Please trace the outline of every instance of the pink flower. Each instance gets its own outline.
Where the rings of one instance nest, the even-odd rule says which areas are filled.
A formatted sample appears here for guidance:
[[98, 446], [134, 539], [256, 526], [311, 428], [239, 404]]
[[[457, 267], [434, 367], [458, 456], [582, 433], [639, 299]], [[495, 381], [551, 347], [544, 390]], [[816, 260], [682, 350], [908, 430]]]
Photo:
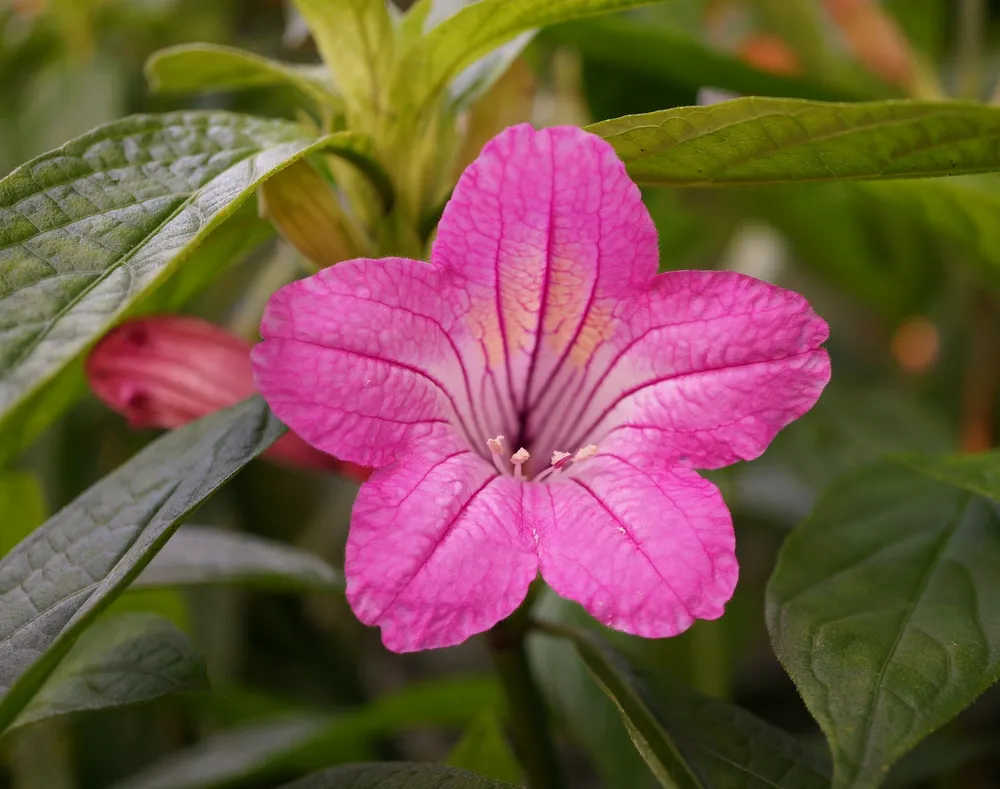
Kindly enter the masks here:
[[[137, 429], [150, 428], [173, 429], [213, 412], [235, 404], [256, 392], [250, 360], [250, 344], [208, 322], [196, 318], [173, 316], [158, 316], [127, 322], [110, 331], [91, 352], [85, 363], [86, 377], [96, 396], [114, 410], [126, 416], [130, 427]], [[367, 479], [368, 470], [338, 460], [310, 446], [295, 434], [289, 433], [277, 441], [265, 455], [278, 463], [290, 466], [341, 472], [354, 479]]]
[[734, 273], [690, 271], [659, 274], [656, 231], [638, 190], [607, 143], [576, 128], [532, 129], [527, 125], [510, 128], [493, 140], [463, 175], [441, 221], [430, 264], [404, 259], [352, 260], [285, 287], [271, 297], [252, 356], [258, 386], [277, 415], [311, 443], [329, 453], [379, 469], [361, 489], [354, 509], [346, 557], [349, 602], [362, 622], [381, 627], [385, 645], [397, 652], [452, 645], [489, 628], [518, 608], [538, 571], [557, 593], [579, 602], [605, 625], [651, 638], [675, 635], [701, 619], [719, 618], [739, 575], [730, 515], [717, 489], [695, 472], [759, 456], [780, 429], [812, 407], [830, 377], [826, 325], [799, 295]]

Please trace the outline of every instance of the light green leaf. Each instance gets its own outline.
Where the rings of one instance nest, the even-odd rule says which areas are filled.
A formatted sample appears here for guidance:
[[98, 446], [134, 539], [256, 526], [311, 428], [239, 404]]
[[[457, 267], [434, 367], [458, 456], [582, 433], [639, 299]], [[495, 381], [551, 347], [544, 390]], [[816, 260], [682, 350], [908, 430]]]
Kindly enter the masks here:
[[449, 83], [474, 62], [521, 34], [536, 28], [574, 19], [650, 4], [656, 0], [480, 0], [441, 22], [401, 54], [393, 74], [391, 95], [395, 101], [419, 116], [434, 99], [441, 94]]
[[131, 583], [185, 517], [240, 469], [274, 442], [285, 430], [257, 396], [230, 409], [212, 415], [160, 438], [57, 513], [0, 561], [0, 731], [26, 706], [87, 626]]
[[[156, 116], [136, 116], [108, 124], [26, 164], [0, 182], [0, 445], [0, 460], [11, 456], [66, 405], [78, 389], [59, 379], [123, 315], [141, 309], [183, 270], [185, 293], [192, 293], [218, 273], [218, 265], [198, 272], [191, 255], [271, 175], [313, 151], [325, 150], [348, 159], [376, 179], [386, 178], [368, 154], [371, 144], [365, 136], [346, 132], [315, 140], [298, 124], [216, 112], [187, 112]], [[42, 392], [43, 403], [32, 402]]]
[[284, 591], [339, 591], [343, 589], [343, 577], [319, 557], [291, 546], [249, 534], [202, 526], [185, 525], [176, 532], [129, 588], [141, 588], [223, 584], [239, 584]]
[[5, 472], [0, 475], [0, 558], [6, 555], [15, 545], [26, 537], [45, 520], [46, 507], [41, 487], [34, 475], [26, 472]]
[[484, 712], [497, 711], [502, 705], [500, 691], [493, 678], [450, 678], [409, 685], [396, 693], [379, 698], [366, 707], [347, 711], [334, 715], [306, 712], [247, 724], [213, 735], [190, 749], [177, 753], [116, 785], [114, 789], [214, 789], [240, 781], [274, 775], [291, 768], [315, 769], [336, 760], [364, 758], [366, 744], [375, 738], [419, 727], [461, 728]]
[[618, 17], [608, 17], [572, 22], [552, 27], [543, 34], [544, 39], [576, 48], [589, 60], [602, 64], [626, 69], [661, 79], [667, 84], [699, 88], [707, 86], [749, 95], [789, 97], [818, 100], [841, 100], [885, 98], [886, 94], [857, 93], [798, 77], [785, 76], [759, 70], [732, 55], [713, 48], [694, 36], [675, 28]]
[[925, 736], [951, 719], [994, 682], [1000, 672], [1000, 601], [994, 591], [1000, 572], [1000, 511], [1000, 453], [958, 457], [904, 455], [852, 473], [831, 486], [810, 515], [786, 540], [768, 588], [767, 621], [775, 650], [829, 740], [835, 767], [834, 785], [837, 789], [875, 787], [883, 781], [891, 765]]
[[962, 102], [923, 102], [899, 100], [861, 103], [826, 103], [801, 100], [747, 97], [700, 107], [685, 107], [604, 121], [587, 128], [611, 142], [634, 178], [641, 184], [701, 186], [747, 183], [774, 183], [794, 181], [865, 180], [967, 174], [1000, 170], [1000, 109]]
[[326, 770], [287, 785], [282, 789], [516, 789], [514, 785], [465, 771], [438, 765], [397, 763], [373, 764], [347, 765]]
[[173, 93], [240, 89], [280, 85], [292, 87], [310, 99], [321, 112], [342, 112], [343, 102], [335, 90], [332, 79], [325, 68], [274, 61], [237, 48], [201, 43], [175, 46], [155, 52], [146, 62], [145, 72], [152, 91]]
[[152, 614], [134, 613], [101, 619], [83, 634], [12, 725], [16, 727], [75, 712], [110, 708], [149, 701], [170, 694], [208, 690], [207, 670], [204, 661], [184, 634], [167, 620]]
[[451, 766], [469, 770], [481, 775], [516, 784], [522, 783], [522, 772], [518, 762], [511, 749], [503, 732], [499, 721], [494, 713], [486, 712], [474, 719], [448, 757], [447, 762]]
[[822, 754], [788, 734], [767, 724], [740, 708], [705, 696], [659, 672], [624, 664], [622, 658], [592, 636], [580, 630], [563, 631], [571, 638], [581, 658], [597, 682], [617, 705], [638, 749], [664, 787], [693, 787], [737, 789], [755, 789], [764, 786], [780, 789], [826, 789], [829, 785], [829, 774]]
[[332, 72], [350, 113], [362, 117], [369, 116], [381, 107], [394, 56], [394, 30], [385, 0], [294, 0], [296, 6], [306, 20], [323, 59]]

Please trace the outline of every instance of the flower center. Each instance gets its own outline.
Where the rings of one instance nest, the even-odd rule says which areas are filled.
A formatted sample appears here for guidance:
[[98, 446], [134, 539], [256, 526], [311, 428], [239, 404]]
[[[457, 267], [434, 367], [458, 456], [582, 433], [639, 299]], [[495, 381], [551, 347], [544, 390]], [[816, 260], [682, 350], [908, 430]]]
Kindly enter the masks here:
[[494, 465], [501, 474], [511, 475], [516, 479], [530, 479], [535, 482], [541, 482], [551, 475], [591, 458], [598, 452], [597, 445], [589, 444], [581, 448], [574, 454], [568, 452], [554, 451], [551, 458], [550, 466], [539, 473], [532, 479], [525, 476], [523, 468], [531, 456], [525, 448], [521, 447], [510, 456], [507, 465], [503, 459], [507, 453], [505, 446], [505, 438], [502, 434], [488, 440], [486, 443], [490, 450]]

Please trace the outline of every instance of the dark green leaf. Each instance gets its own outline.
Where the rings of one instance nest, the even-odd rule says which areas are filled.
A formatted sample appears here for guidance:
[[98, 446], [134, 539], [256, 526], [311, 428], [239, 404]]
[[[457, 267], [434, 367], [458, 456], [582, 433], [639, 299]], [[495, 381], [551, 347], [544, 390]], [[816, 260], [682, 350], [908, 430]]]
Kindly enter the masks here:
[[399, 692], [378, 699], [366, 707], [335, 715], [304, 713], [256, 722], [216, 734], [190, 749], [178, 753], [117, 785], [114, 789], [213, 789], [251, 778], [274, 775], [291, 768], [315, 769], [335, 761], [366, 758], [366, 744], [374, 738], [418, 727], [462, 728], [479, 715], [499, 709], [501, 703], [499, 689], [492, 679], [452, 678], [410, 685]]
[[400, 57], [394, 72], [391, 95], [395, 101], [419, 114], [468, 66], [517, 36], [533, 29], [588, 16], [649, 4], [655, 0], [481, 0], [468, 6], [436, 26], [428, 34], [414, 42]]
[[1000, 601], [995, 593], [996, 578], [1000, 576], [1000, 511], [1000, 456], [994, 453], [965, 457], [903, 456], [854, 472], [831, 486], [808, 519], [787, 538], [768, 589], [767, 620], [775, 650], [829, 740], [835, 763], [835, 787], [875, 787], [883, 781], [890, 766], [927, 734], [944, 724], [982, 693], [1000, 675]]
[[693, 36], [671, 27], [647, 24], [625, 18], [610, 17], [563, 24], [547, 29], [543, 39], [577, 48], [586, 58], [600, 64], [622, 68], [660, 79], [666, 84], [687, 86], [694, 89], [709, 86], [748, 95], [790, 97], [829, 101], [884, 97], [880, 95], [853, 95], [843, 90], [801, 78], [785, 76], [759, 70], [732, 55], [714, 49]]
[[191, 257], [197, 247], [271, 175], [310, 152], [323, 149], [345, 157], [377, 178], [382, 171], [367, 154], [371, 146], [366, 137], [346, 132], [316, 140], [297, 124], [214, 112], [189, 112], [157, 116], [137, 116], [112, 123], [25, 164], [0, 182], [0, 445], [0, 459], [12, 455], [66, 405], [78, 389], [59, 379], [118, 318], [141, 307], [184, 268], [186, 293], [196, 290], [218, 272], [218, 266], [207, 266], [201, 280]]
[[44, 521], [46, 509], [42, 491], [37, 479], [27, 472], [5, 472], [0, 475], [0, 558], [7, 554], [15, 545], [27, 536]]
[[337, 767], [312, 775], [288, 785], [282, 789], [515, 789], [514, 785], [453, 768], [438, 765], [422, 764], [391, 763], [387, 764], [360, 764]]
[[451, 766], [469, 770], [479, 774], [499, 780], [519, 784], [522, 780], [521, 769], [505, 737], [500, 724], [495, 714], [488, 712], [477, 717], [465, 732], [459, 742], [452, 751], [447, 760]]
[[723, 184], [906, 178], [1000, 171], [1000, 150], [995, 143], [1000, 136], [1000, 109], [977, 104], [906, 101], [902, 100], [846, 104], [787, 99], [747, 97], [700, 107], [684, 107], [600, 122], [587, 128], [611, 142], [635, 179], [642, 184], [705, 186]]
[[272, 444], [285, 430], [258, 397], [163, 436], [57, 513], [0, 561], [0, 731], [24, 708], [85, 628], [130, 584], [186, 516], [242, 467]]
[[144, 69], [152, 90], [163, 92], [189, 92], [239, 89], [279, 85], [290, 86], [306, 96], [323, 112], [341, 111], [343, 102], [336, 93], [328, 73], [323, 67], [305, 66], [271, 60], [240, 49], [210, 44], [185, 44], [158, 51], [149, 58]]
[[626, 666], [622, 659], [594, 637], [581, 631], [563, 631], [571, 637], [580, 656], [596, 680], [617, 705], [638, 749], [664, 786], [740, 789], [756, 789], [764, 786], [782, 789], [824, 789], [829, 786], [829, 777], [823, 756], [807, 745], [738, 708], [721, 701], [707, 697], [659, 672]]
[[167, 620], [153, 614], [133, 613], [101, 619], [82, 635], [14, 723], [13, 728], [49, 718], [81, 711], [103, 709], [148, 701], [173, 693], [204, 691], [209, 688], [205, 662], [184, 634]]
[[223, 584], [239, 584], [284, 591], [338, 591], [343, 589], [343, 577], [319, 557], [288, 545], [248, 534], [201, 526], [187, 525], [178, 530], [130, 587], [139, 588]]

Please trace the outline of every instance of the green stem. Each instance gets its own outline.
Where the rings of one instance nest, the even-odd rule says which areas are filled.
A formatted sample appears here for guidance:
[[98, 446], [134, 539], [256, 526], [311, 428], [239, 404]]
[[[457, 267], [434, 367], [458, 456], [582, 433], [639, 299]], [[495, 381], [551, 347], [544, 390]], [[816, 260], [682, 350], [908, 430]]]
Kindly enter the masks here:
[[486, 634], [493, 661], [506, 696], [516, 752], [525, 771], [530, 789], [561, 789], [564, 785], [561, 769], [551, 731], [547, 707], [533, 676], [527, 655], [525, 641], [529, 625], [527, 602], [509, 618], [499, 623]]
[[987, 19], [987, 9], [985, 0], [961, 0], [959, 8], [957, 54], [958, 94], [960, 98], [979, 101], [982, 97], [982, 64], [983, 40]]

